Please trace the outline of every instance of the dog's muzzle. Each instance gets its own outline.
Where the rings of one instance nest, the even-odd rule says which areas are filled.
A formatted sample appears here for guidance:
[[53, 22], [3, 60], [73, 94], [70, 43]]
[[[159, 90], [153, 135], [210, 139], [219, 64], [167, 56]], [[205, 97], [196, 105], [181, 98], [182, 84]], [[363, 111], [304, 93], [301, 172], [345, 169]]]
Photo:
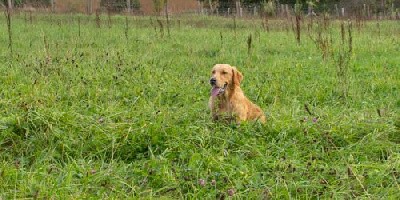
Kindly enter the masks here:
[[224, 93], [227, 86], [227, 84], [226, 82], [222, 88], [217, 86], [216, 83], [217, 82], [212, 82], [212, 78], [210, 81], [210, 82], [212, 86], [211, 92], [211, 96], [215, 97], [216, 96], [220, 95]]
[[217, 85], [216, 84], [216, 78], [211, 78], [210, 80], [210, 84], [213, 86]]

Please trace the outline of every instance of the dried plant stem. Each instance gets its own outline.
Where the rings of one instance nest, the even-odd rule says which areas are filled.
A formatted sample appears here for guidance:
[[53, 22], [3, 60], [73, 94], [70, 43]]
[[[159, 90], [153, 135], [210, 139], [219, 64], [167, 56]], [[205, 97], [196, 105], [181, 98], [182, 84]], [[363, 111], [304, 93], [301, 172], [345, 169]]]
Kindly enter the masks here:
[[313, 116], [313, 113], [311, 112], [307, 103], [306, 104], [305, 102], [304, 107], [306, 111], [309, 115]]
[[236, 36], [236, 31], [237, 27], [236, 20], [236, 16], [233, 16], [234, 26], [233, 25], [234, 30], [235, 38]]
[[95, 20], [96, 18], [96, 22], [97, 28], [100, 28], [101, 26], [100, 15], [100, 11], [101, 10], [97, 9], [95, 14], [96, 16]]
[[164, 8], [165, 7], [166, 20], [167, 20], [166, 24], [167, 22], [167, 32], [169, 37], [170, 35], [170, 25], [169, 21], [168, 6], [168, 0], [165, 0], [164, 4], [165, 4]]
[[128, 37], [129, 25], [128, 16], [126, 16], [125, 21], [125, 32], [124, 30], [126, 40], [128, 41]]
[[341, 34], [342, 44], [346, 43], [345, 42], [345, 25], [343, 21], [341, 23], [340, 29], [341, 27]]
[[301, 31], [300, 22], [300, 15], [298, 14], [296, 14], [296, 39], [299, 45], [301, 41], [300, 35]]
[[377, 23], [378, 36], [380, 39], [381, 34], [381, 30], [379, 20]]
[[13, 53], [12, 42], [12, 38], [11, 21], [11, 11], [9, 7], [8, 6], [5, 12], [7, 24], [7, 28], [9, 41], [8, 47], [10, 51], [11, 56]]
[[351, 57], [351, 55], [353, 50], [352, 39], [352, 23], [349, 19], [348, 24], [348, 48], [349, 48], [348, 52]]
[[323, 60], [326, 61], [331, 51], [332, 37], [325, 27], [324, 27], [325, 22], [323, 22], [320, 20], [318, 20], [316, 26], [316, 34], [314, 37], [313, 31], [311, 28], [308, 33], [308, 34], [310, 38], [315, 44], [322, 54]]
[[348, 35], [347, 42], [347, 49], [346, 51], [345, 38], [345, 26], [343, 21], [341, 25], [342, 42], [339, 48], [338, 56], [336, 61], [337, 71], [338, 89], [340, 93], [340, 96], [344, 99], [346, 99], [348, 95], [349, 85], [349, 65], [351, 58], [351, 57], [353, 50], [353, 46], [352, 41], [353, 43], [352, 32], [352, 23], [349, 19], [347, 26]]
[[43, 36], [44, 48], [46, 56], [46, 62], [48, 65], [51, 61], [51, 58], [49, 50], [49, 46], [46, 35], [44, 34]]
[[223, 35], [221, 31], [220, 33], [220, 37], [221, 45], [221, 49], [223, 46]]
[[109, 8], [107, 13], [108, 19], [108, 28], [111, 28], [112, 26], [111, 12], [111, 11]]
[[262, 22], [263, 27], [265, 31], [269, 32], [270, 31], [269, 26], [268, 20], [267, 16], [264, 16], [264, 20]]
[[79, 15], [78, 18], [78, 36], [81, 37], [81, 21]]
[[159, 19], [157, 19], [157, 21], [160, 27], [160, 31], [161, 37], [164, 37], [164, 26], [161, 20]]
[[252, 43], [252, 35], [251, 33], [248, 37], [247, 41], [248, 55], [252, 54], [251, 53]]
[[29, 16], [30, 24], [34, 23], [33, 22], [32, 11], [29, 11]]

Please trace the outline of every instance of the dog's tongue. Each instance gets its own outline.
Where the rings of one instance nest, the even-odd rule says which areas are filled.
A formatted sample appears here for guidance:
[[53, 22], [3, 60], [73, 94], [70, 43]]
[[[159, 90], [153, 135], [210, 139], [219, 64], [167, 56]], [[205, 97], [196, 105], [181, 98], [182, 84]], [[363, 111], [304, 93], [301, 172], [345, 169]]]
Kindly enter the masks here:
[[217, 96], [219, 94], [220, 88], [215, 86], [214, 86], [211, 91], [211, 95], [213, 96]]

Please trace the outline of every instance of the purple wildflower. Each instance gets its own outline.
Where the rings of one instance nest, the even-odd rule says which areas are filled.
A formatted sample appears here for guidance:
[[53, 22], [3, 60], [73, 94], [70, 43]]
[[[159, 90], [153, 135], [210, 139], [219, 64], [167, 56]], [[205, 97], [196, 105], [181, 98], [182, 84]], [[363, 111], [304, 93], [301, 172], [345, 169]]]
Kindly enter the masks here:
[[235, 194], [235, 190], [232, 188], [227, 191], [229, 196], [233, 196]]
[[204, 186], [205, 184], [205, 180], [203, 179], [199, 179], [198, 183], [199, 183], [200, 186]]

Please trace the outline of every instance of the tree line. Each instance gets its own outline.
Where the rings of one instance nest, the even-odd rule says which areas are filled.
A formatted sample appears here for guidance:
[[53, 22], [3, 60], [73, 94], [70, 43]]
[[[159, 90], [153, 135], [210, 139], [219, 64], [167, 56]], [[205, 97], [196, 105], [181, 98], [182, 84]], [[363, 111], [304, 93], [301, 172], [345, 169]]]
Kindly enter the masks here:
[[311, 7], [317, 11], [327, 11], [332, 10], [336, 8], [346, 8], [347, 11], [352, 12], [357, 12], [357, 11], [367, 7], [376, 13], [389, 11], [394, 12], [393, 8], [394, 9], [399, 9], [400, 5], [400, 0], [198, 0], [202, 3], [207, 7], [216, 7], [220, 9], [234, 8], [238, 1], [242, 6], [252, 7], [250, 6], [258, 6], [262, 8], [271, 7], [279, 7], [279, 5], [286, 4], [293, 6], [297, 4], [297, 5], [301, 5], [302, 9], [305, 10], [309, 9]]

